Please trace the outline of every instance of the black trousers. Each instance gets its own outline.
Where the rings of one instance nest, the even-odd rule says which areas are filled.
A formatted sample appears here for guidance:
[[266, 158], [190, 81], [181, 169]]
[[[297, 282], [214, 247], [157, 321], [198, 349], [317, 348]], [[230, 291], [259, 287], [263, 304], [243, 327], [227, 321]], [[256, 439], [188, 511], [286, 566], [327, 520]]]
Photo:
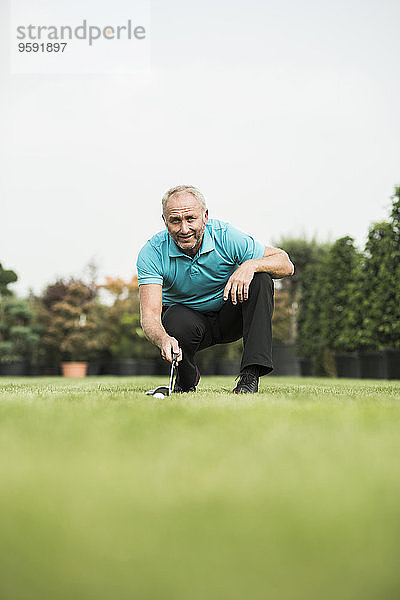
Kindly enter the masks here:
[[256, 273], [249, 287], [249, 296], [247, 300], [234, 305], [230, 297], [219, 311], [203, 313], [180, 304], [164, 307], [162, 311], [162, 324], [169, 335], [177, 339], [183, 352], [183, 360], [179, 363], [178, 374], [180, 385], [187, 387], [192, 386], [196, 379], [197, 367], [195, 360], [196, 352], [217, 344], [232, 342], [242, 338], [244, 347], [241, 364], [241, 370], [250, 365], [259, 365], [261, 376], [269, 373], [273, 369], [272, 358], [272, 324], [274, 285], [270, 275], [266, 273]]

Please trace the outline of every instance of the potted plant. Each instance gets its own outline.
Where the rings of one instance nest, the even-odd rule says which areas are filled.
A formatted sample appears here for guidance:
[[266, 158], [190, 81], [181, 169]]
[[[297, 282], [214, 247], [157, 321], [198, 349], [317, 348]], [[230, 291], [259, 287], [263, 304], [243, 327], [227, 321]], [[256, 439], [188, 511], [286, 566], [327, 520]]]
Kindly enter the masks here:
[[96, 318], [96, 290], [80, 280], [70, 279], [68, 282], [60, 280], [46, 289], [42, 299], [42, 310], [39, 319], [43, 327], [42, 345], [52, 364], [61, 362], [62, 374], [68, 377], [85, 377], [89, 361], [102, 347], [104, 341], [98, 330], [98, 324]]

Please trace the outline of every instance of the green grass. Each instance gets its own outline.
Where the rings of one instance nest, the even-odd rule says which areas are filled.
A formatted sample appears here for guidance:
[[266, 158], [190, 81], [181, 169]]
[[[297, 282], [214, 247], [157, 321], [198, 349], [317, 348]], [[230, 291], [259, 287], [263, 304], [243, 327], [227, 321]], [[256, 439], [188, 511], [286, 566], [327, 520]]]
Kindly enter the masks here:
[[198, 393], [157, 400], [144, 396], [143, 391], [164, 382], [166, 378], [88, 378], [82, 382], [60, 378], [0, 380], [0, 600], [125, 600], [159, 600], [376, 599], [400, 597], [399, 543], [400, 539], [400, 382], [279, 378], [263, 378], [259, 395], [238, 397], [231, 394], [232, 378], [203, 378]]

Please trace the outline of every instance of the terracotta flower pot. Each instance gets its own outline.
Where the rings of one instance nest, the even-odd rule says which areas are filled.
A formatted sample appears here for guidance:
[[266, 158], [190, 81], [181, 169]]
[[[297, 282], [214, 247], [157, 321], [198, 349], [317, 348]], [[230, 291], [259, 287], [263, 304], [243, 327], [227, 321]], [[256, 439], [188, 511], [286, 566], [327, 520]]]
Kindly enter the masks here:
[[63, 362], [61, 364], [62, 370], [62, 374], [64, 377], [77, 378], [82, 378], [86, 376], [88, 366], [88, 362]]

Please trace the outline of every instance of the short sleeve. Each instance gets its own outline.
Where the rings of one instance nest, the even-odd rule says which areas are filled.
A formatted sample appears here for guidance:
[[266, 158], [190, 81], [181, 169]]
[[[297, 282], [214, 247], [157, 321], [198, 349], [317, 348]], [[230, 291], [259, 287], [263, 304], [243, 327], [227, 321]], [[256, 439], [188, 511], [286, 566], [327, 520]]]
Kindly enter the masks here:
[[138, 255], [137, 264], [138, 281], [139, 285], [148, 284], [163, 284], [163, 278], [161, 258], [157, 251], [151, 243], [147, 242]]
[[239, 265], [250, 259], [261, 258], [264, 256], [265, 246], [259, 242], [255, 241], [253, 237], [243, 232], [228, 224], [226, 231], [226, 248], [235, 263]]

